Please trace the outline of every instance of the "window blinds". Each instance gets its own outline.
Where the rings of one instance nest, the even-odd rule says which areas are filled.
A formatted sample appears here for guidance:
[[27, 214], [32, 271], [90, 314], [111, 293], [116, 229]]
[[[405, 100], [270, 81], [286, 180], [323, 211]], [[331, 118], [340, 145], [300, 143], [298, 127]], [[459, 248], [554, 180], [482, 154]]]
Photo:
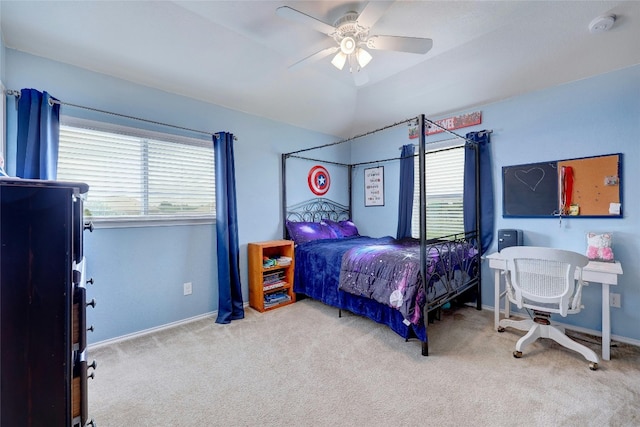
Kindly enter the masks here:
[[125, 134], [119, 126], [118, 133], [63, 125], [60, 129], [60, 143], [58, 169], [58, 180], [86, 182], [90, 187], [85, 206], [85, 214], [95, 219], [114, 218], [142, 219], [156, 217], [164, 217], [207, 216], [212, 218], [215, 213], [215, 180], [212, 142], [190, 138], [153, 133], [152, 137], [146, 137], [146, 131], [132, 130], [130, 135]]
[[[463, 216], [463, 185], [464, 163], [464, 146], [460, 145], [455, 148], [445, 150], [426, 152], [425, 175], [425, 188], [427, 208], [426, 217], [426, 238], [431, 239], [464, 231]], [[414, 197], [412, 219], [412, 236], [418, 239], [420, 230], [419, 217], [419, 199], [420, 195], [419, 180], [419, 154], [414, 157]]]

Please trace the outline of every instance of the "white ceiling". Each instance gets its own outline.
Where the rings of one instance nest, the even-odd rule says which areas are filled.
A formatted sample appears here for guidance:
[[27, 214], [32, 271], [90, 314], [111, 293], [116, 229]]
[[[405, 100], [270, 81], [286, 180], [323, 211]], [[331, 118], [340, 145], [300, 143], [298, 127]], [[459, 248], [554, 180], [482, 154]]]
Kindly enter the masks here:
[[[328, 45], [332, 39], [306, 26], [277, 17], [275, 10], [284, 4], [332, 25], [346, 11], [361, 11], [368, 2], [352, 1], [4, 1], [0, 1], [0, 25], [5, 46], [116, 77], [316, 131], [347, 137], [423, 113], [433, 117], [476, 107], [502, 99], [640, 63], [640, 1], [396, 1], [370, 31], [374, 34], [433, 38], [433, 49], [425, 55], [371, 50], [373, 61], [365, 68], [370, 82], [357, 87], [347, 69], [339, 71], [330, 64], [331, 57], [293, 71], [288, 66]], [[612, 13], [618, 17], [612, 31], [592, 35], [587, 28], [595, 17]]]

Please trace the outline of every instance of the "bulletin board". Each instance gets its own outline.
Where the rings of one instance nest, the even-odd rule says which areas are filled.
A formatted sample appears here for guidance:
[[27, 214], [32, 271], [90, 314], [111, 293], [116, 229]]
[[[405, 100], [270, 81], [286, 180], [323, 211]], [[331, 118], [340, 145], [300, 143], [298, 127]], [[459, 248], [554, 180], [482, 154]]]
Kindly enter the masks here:
[[[560, 180], [559, 171], [564, 167], [570, 167], [573, 179], [571, 195], [571, 203], [577, 205], [577, 217], [622, 217], [621, 185], [622, 181], [622, 153], [590, 157], [508, 166], [502, 167], [503, 189], [503, 217], [558, 217], [560, 210]], [[617, 204], [618, 210], [612, 210]]]
[[619, 168], [619, 159], [617, 155], [604, 156], [562, 161], [558, 162], [558, 167], [567, 166], [572, 168], [573, 174], [573, 187], [572, 202], [579, 206], [579, 215], [595, 215], [610, 216], [610, 203], [620, 203]]

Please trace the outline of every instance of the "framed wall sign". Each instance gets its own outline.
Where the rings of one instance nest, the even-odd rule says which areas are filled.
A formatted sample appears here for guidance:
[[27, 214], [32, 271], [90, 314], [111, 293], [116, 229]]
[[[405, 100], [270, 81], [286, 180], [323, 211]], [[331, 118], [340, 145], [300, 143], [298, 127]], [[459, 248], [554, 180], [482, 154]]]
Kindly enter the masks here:
[[374, 206], [384, 206], [384, 169], [383, 165], [378, 167], [365, 169], [364, 177], [365, 199], [365, 207]]

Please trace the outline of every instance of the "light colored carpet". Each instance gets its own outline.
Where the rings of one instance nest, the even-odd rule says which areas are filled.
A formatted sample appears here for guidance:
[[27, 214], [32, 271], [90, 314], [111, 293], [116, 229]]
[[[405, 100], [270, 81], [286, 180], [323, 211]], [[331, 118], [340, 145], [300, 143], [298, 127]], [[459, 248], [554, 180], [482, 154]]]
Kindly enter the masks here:
[[[221, 326], [208, 318], [133, 339], [90, 349], [90, 358], [98, 361], [97, 377], [89, 382], [89, 414], [100, 427], [149, 426], [403, 426], [414, 425], [437, 426], [640, 426], [640, 348], [623, 344], [612, 346], [612, 361], [601, 361], [597, 371], [589, 371], [586, 359], [545, 339], [530, 346], [520, 360], [511, 356], [516, 340], [525, 333], [511, 330], [500, 334], [493, 330], [492, 312], [466, 307], [444, 312], [441, 320], [429, 326], [430, 356], [421, 357], [419, 341], [406, 342], [386, 327], [345, 312], [340, 319], [336, 310], [309, 299], [263, 314], [248, 308], [245, 319]], [[600, 345], [590, 345], [600, 355]]]

